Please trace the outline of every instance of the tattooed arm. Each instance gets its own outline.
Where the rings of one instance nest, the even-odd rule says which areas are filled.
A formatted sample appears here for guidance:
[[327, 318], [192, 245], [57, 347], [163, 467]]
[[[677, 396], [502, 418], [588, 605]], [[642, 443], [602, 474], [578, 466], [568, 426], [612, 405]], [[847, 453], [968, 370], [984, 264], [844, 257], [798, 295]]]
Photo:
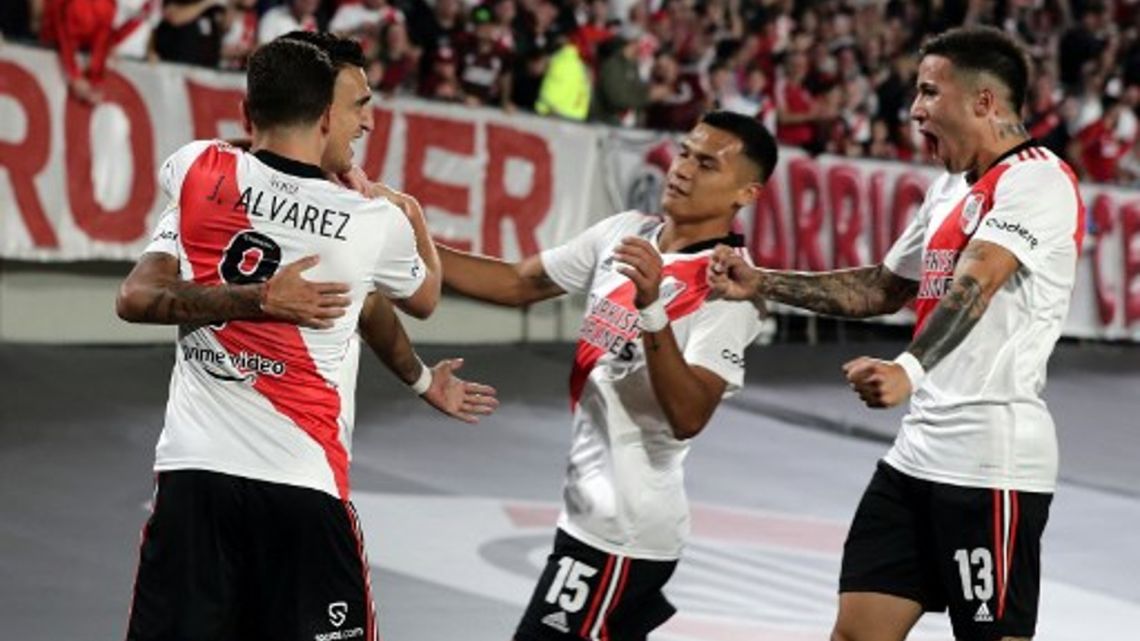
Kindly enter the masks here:
[[479, 300], [509, 307], [521, 307], [565, 293], [563, 289], [553, 282], [547, 274], [540, 257], [536, 254], [516, 263], [510, 263], [493, 258], [454, 250], [443, 245], [437, 245], [443, 272], [443, 283], [462, 295]]
[[939, 363], [949, 353], [959, 346], [984, 314], [993, 296], [1021, 266], [1013, 253], [996, 244], [976, 239], [968, 244], [957, 265], [950, 289], [935, 308], [921, 331], [900, 357], [893, 362], [861, 357], [844, 365], [844, 371], [853, 388], [869, 407], [891, 407], [906, 399], [924, 374]]
[[862, 318], [896, 312], [917, 293], [918, 283], [895, 274], [881, 264], [872, 266], [816, 273], [768, 270], [751, 267], [738, 255], [727, 247], [718, 247], [714, 254], [709, 276], [710, 285], [719, 296], [732, 300], [750, 300], [761, 310], [765, 300], [771, 300], [823, 314], [852, 318]]
[[177, 257], [159, 252], [148, 252], [143, 255], [120, 287], [116, 301], [116, 310], [120, 318], [128, 322], [152, 324], [202, 324], [234, 320], [272, 319], [314, 328], [330, 328], [337, 317], [343, 316], [349, 303], [347, 284], [312, 282], [302, 278], [300, 273], [318, 264], [315, 256], [306, 257], [283, 267], [270, 279], [264, 283], [238, 285], [203, 285], [181, 279]]

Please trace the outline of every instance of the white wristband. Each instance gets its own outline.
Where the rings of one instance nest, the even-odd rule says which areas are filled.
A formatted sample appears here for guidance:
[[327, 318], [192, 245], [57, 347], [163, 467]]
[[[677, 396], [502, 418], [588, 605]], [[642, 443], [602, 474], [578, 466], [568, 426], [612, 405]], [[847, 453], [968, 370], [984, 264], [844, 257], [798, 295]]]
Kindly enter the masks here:
[[904, 370], [910, 382], [912, 392], [918, 389], [921, 385], [927, 374], [924, 368], [915, 356], [907, 351], [905, 351], [894, 359], [894, 363], [900, 365]]
[[639, 312], [640, 324], [642, 331], [647, 332], [658, 332], [664, 329], [670, 322], [664, 303], [661, 299], [657, 299]]
[[432, 370], [421, 361], [419, 361], [421, 368], [421, 372], [416, 381], [410, 384], [410, 388], [418, 395], [422, 395], [427, 392], [431, 385], [433, 380]]

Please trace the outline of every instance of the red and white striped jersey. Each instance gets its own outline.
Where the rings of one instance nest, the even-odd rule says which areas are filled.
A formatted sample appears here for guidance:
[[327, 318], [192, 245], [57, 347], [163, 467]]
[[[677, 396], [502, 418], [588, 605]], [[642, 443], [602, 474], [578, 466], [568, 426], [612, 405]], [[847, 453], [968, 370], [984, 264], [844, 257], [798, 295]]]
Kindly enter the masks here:
[[962, 343], [933, 368], [913, 395], [902, 428], [885, 460], [896, 468], [915, 477], [954, 485], [1045, 492], [1053, 491], [1057, 473], [1057, 448], [1053, 420], [1040, 394], [1045, 384], [1047, 362], [1067, 316], [1085, 227], [1085, 212], [1074, 173], [1064, 162], [1044, 148], [1029, 142], [1012, 150], [971, 185], [962, 175], [944, 175], [933, 183], [920, 210], [883, 261], [893, 273], [920, 282], [916, 303], [916, 336], [949, 287], [961, 252], [972, 238], [1003, 246], [1019, 260], [1020, 268], [993, 297], [987, 310]]
[[[689, 511], [684, 487], [683, 462], [690, 445], [675, 438], [653, 389], [643, 351], [634, 283], [615, 269], [614, 248], [627, 236], [638, 236], [656, 244], [664, 224], [661, 218], [628, 211], [599, 222], [568, 243], [541, 253], [541, 259], [548, 276], [565, 291], [589, 294], [570, 383], [573, 418], [573, 437], [564, 489], [564, 508], [557, 524], [569, 534], [605, 552], [637, 558], [669, 560], [678, 558], [689, 530]], [[726, 395], [735, 392], [743, 383], [745, 349], [759, 331], [757, 312], [749, 302], [707, 301], [706, 272], [712, 249], [718, 243], [742, 245], [740, 237], [734, 235], [663, 255], [664, 277], [660, 291], [678, 344], [687, 363], [711, 371], [727, 383]]]
[[275, 321], [233, 321], [218, 325], [180, 327], [164, 428], [156, 450], [155, 470], [202, 469], [267, 481], [311, 488], [348, 498], [350, 451], [359, 345], [355, 330], [365, 296], [375, 289], [392, 298], [407, 298], [417, 291], [427, 272], [417, 252], [413, 229], [404, 214], [386, 199], [370, 199], [325, 180], [318, 168], [265, 152], [248, 154], [216, 141], [197, 141], [178, 150], [160, 169], [160, 184], [174, 202], [164, 215], [148, 249], [179, 257], [182, 278], [203, 284], [246, 283], [265, 281], [282, 265], [316, 254], [321, 262], [303, 275], [310, 280], [347, 282], [351, 287], [348, 313], [327, 330], [313, 330]]

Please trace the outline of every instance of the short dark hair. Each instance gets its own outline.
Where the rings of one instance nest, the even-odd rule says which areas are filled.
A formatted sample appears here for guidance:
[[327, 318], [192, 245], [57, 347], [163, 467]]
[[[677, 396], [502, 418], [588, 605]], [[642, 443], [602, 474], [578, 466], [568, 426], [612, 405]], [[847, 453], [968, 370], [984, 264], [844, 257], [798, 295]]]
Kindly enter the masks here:
[[316, 122], [331, 105], [336, 75], [336, 70], [326, 54], [314, 45], [294, 40], [276, 39], [256, 49], [248, 62], [247, 77], [246, 112], [253, 125], [261, 129], [286, 126], [305, 125]]
[[363, 68], [367, 66], [367, 61], [361, 46], [356, 40], [339, 36], [329, 32], [314, 32], [295, 30], [279, 37], [285, 39], [309, 43], [317, 47], [328, 55], [333, 65], [339, 69], [348, 66]]
[[997, 28], [986, 26], [972, 26], [951, 29], [926, 41], [919, 50], [919, 58], [935, 55], [947, 58], [956, 70], [990, 73], [999, 79], [1010, 92], [1011, 106], [1016, 114], [1020, 114], [1028, 89], [1030, 66], [1024, 50], [1014, 39]]
[[766, 182], [775, 170], [778, 159], [778, 152], [776, 143], [770, 132], [755, 118], [741, 114], [727, 111], [711, 111], [702, 116], [701, 123], [732, 134], [741, 141], [743, 154], [759, 168], [761, 183]]

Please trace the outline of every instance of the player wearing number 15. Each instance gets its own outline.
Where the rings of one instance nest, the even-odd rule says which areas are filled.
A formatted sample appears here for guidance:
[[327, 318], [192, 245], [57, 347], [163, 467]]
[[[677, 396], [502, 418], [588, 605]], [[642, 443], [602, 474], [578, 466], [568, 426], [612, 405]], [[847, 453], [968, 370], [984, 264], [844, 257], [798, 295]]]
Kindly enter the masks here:
[[252, 314], [243, 320], [180, 327], [165, 423], [156, 451], [157, 489], [153, 513], [145, 530], [127, 640], [315, 639], [332, 634], [372, 641], [377, 637], [359, 523], [348, 497], [355, 369], [349, 350], [365, 298], [372, 290], [430, 312], [439, 296], [439, 282], [428, 278], [408, 217], [387, 199], [370, 199], [327, 180], [319, 165], [328, 142], [336, 71], [328, 56], [313, 44], [280, 39], [258, 49], [250, 59], [244, 111], [253, 132], [252, 154], [216, 141], [193, 142], [174, 153], [162, 166], [159, 182], [181, 211], [176, 231], [182, 280], [237, 294], [268, 279], [284, 265], [312, 255], [310, 275], [317, 281], [346, 284], [345, 312], [319, 330]]

